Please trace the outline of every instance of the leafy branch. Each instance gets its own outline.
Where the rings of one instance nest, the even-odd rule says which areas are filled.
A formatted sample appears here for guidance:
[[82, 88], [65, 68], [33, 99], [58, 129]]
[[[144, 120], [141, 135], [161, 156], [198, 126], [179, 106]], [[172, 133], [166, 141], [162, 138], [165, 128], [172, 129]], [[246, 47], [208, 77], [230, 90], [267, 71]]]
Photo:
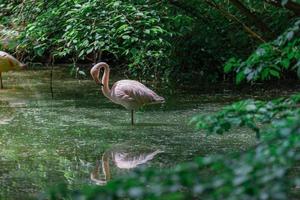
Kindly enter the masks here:
[[225, 107], [220, 111], [214, 114], [210, 115], [200, 115], [193, 118], [190, 123], [195, 124], [198, 129], [204, 129], [211, 133], [224, 134], [222, 133], [229, 131], [233, 127], [247, 127], [254, 131], [256, 134], [257, 139], [259, 139], [261, 135], [263, 124], [271, 124], [277, 120], [282, 118], [286, 118], [290, 116], [294, 115], [294, 109], [299, 107], [298, 103], [300, 102], [300, 94], [289, 97], [291, 98], [282, 98], [266, 102], [258, 100], [248, 99], [250, 100], [244, 100]]
[[236, 83], [238, 84], [245, 80], [249, 82], [254, 82], [258, 80], [266, 80], [272, 78], [280, 78], [282, 72], [288, 70], [297, 72], [298, 76], [300, 75], [300, 38], [299, 40], [300, 32], [300, 20], [297, 20], [292, 27], [288, 29], [274, 41], [260, 45], [255, 52], [248, 57], [245, 61], [236, 58], [232, 58], [225, 64], [224, 69], [224, 73], [236, 72]]

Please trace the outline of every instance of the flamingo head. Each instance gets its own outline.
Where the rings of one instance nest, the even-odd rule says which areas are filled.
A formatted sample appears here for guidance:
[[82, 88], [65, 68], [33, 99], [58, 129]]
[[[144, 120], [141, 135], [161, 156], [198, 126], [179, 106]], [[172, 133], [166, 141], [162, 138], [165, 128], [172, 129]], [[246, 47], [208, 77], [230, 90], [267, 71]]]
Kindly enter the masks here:
[[107, 64], [105, 62], [101, 62], [93, 66], [91, 70], [90, 69], [90, 73], [92, 77], [96, 83], [97, 84], [101, 86], [101, 87], [104, 86], [102, 82], [99, 79], [100, 69], [106, 66]]
[[90, 73], [92, 77], [96, 83], [96, 84], [100, 84], [101, 82], [100, 83], [99, 77], [101, 65], [97, 64], [95, 65], [94, 65], [90, 71]]
[[22, 63], [19, 61], [13, 58], [14, 59], [8, 59], [9, 65], [11, 66], [11, 70], [15, 70], [17, 71], [26, 69], [27, 65]]
[[25, 64], [21, 63], [20, 65], [20, 69], [25, 70], [23, 69], [27, 69], [27, 64]]
[[27, 65], [14, 58], [10, 59], [9, 58], [9, 63], [10, 63], [12, 67], [13, 65], [13, 70], [23, 70], [27, 68]]

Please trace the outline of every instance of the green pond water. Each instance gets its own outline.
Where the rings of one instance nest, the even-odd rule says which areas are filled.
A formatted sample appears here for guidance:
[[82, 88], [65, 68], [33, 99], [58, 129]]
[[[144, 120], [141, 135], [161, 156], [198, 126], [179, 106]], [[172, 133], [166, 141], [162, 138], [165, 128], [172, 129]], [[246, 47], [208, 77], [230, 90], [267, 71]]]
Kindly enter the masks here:
[[[67, 70], [55, 69], [53, 87], [54, 96], [52, 100], [49, 85], [49, 70], [13, 72], [3, 74], [5, 90], [0, 90], [0, 199], [25, 199], [38, 197], [42, 192], [59, 183], [68, 183], [71, 188], [78, 188], [85, 184], [94, 184], [98, 183], [90, 177], [100, 165], [104, 154], [111, 156], [111, 152], [117, 152], [120, 159], [133, 154], [137, 157], [144, 152], [150, 153], [158, 150], [160, 152], [143, 165], [159, 168], [169, 168], [181, 162], [189, 161], [198, 156], [203, 156], [216, 153], [223, 154], [247, 149], [255, 143], [255, 134], [244, 129], [235, 129], [229, 134], [222, 136], [207, 136], [204, 132], [196, 131], [188, 122], [194, 115], [211, 113], [230, 103], [234, 100], [245, 98], [250, 96], [241, 96], [237, 93], [225, 90], [206, 94], [178, 91], [171, 95], [164, 94], [163, 90], [153, 89], [166, 98], [166, 103], [162, 105], [153, 105], [142, 108], [136, 115], [136, 126], [130, 126], [130, 113], [120, 106], [112, 103], [101, 94], [99, 89], [92, 80], [77, 80], [70, 76]], [[111, 179], [125, 174], [131, 170], [116, 165], [117, 164], [109, 160]], [[102, 168], [93, 178], [104, 179]]]

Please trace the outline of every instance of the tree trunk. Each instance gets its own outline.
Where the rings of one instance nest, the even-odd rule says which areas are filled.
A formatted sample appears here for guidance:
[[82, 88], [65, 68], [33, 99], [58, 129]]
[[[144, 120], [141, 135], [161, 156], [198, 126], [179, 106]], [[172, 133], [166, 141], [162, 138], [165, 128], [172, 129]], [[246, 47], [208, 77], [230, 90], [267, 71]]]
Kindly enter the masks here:
[[[256, 32], [247, 25], [240, 20], [234, 15], [230, 13], [221, 5], [217, 3], [213, 0], [204, 0], [204, 3], [218, 10], [225, 17], [229, 20], [232, 20], [243, 26], [244, 30], [250, 34], [248, 35], [250, 35], [255, 38], [261, 42], [266, 42], [266, 40], [271, 37], [266, 38], [262, 36], [258, 33]], [[269, 27], [255, 15], [238, 0], [230, 0], [231, 3], [239, 9], [242, 13], [253, 21], [253, 22], [257, 27], [259, 29], [264, 33], [269, 33], [268, 36], [275, 37], [275, 34], [268, 28]], [[177, 7], [189, 12], [190, 13], [196, 13], [191, 9], [186, 7], [181, 1], [177, 0], [169, 0], [169, 4], [170, 3]], [[203, 18], [199, 16], [198, 12], [197, 14], [192, 14], [198, 18]]]
[[253, 13], [239, 0], [229, 0], [235, 7], [239, 9], [240, 12], [253, 22], [256, 27], [263, 33], [265, 33], [266, 37], [270, 37], [270, 39], [275, 37], [275, 35], [267, 25]]
[[281, 4], [281, 0], [265, 0], [265, 2], [266, 2], [273, 5], [277, 7], [283, 7], [293, 12], [298, 16], [300, 16], [300, 4], [295, 2], [293, 2], [290, 0], [288, 0], [286, 4], [284, 5]]

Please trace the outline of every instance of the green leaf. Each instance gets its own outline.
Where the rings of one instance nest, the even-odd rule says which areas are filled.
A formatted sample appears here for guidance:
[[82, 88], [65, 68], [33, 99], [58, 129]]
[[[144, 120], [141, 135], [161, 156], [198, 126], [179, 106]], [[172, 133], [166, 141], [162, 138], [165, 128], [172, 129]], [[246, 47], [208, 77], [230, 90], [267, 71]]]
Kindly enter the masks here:
[[131, 39], [130, 38], [130, 36], [128, 35], [124, 35], [121, 37], [125, 40]]
[[290, 65], [290, 60], [288, 59], [283, 59], [281, 62], [281, 63], [285, 69], [288, 69]]
[[239, 84], [245, 79], [245, 76], [244, 71], [242, 71], [238, 73], [236, 77], [236, 83]]
[[278, 71], [271, 69], [270, 72], [271, 75], [275, 77], [280, 78], [280, 73]]

